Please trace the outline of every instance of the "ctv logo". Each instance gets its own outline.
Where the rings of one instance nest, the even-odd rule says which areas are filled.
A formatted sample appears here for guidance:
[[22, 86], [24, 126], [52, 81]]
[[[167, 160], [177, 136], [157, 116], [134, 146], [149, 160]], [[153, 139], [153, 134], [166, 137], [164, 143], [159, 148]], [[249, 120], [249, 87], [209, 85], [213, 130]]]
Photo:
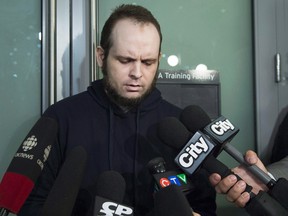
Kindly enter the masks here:
[[[172, 184], [174, 184], [178, 186], [184, 185], [183, 184], [187, 185], [185, 184], [187, 184], [187, 179], [185, 174], [177, 174], [179, 175], [169, 176], [166, 178], [167, 177], [162, 177], [159, 181], [159, 185], [163, 188], [168, 186]], [[181, 183], [182, 181], [182, 184]]]
[[210, 126], [211, 131], [217, 135], [220, 136], [224, 135], [227, 131], [231, 130], [233, 131], [235, 127], [233, 125], [229, 120], [224, 118], [224, 120], [220, 120], [214, 123]]
[[[128, 215], [132, 216], [133, 214], [133, 209], [129, 207], [115, 203], [110, 201], [107, 201], [102, 204], [102, 207], [100, 211], [97, 215], [106, 216], [124, 216]], [[102, 213], [104, 214], [101, 214]]]

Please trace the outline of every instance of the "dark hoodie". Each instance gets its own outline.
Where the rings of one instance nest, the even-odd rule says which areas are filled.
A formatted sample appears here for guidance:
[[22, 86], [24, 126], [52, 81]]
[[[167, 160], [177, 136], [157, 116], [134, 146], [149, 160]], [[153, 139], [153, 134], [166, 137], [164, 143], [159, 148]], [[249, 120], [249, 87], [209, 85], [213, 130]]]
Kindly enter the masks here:
[[[59, 130], [58, 139], [54, 145], [41, 175], [36, 184], [30, 196], [21, 210], [20, 215], [37, 215], [41, 208], [50, 190], [62, 164], [66, 156], [73, 147], [80, 145], [87, 151], [88, 155], [84, 176], [79, 195], [74, 209], [75, 215], [82, 215], [93, 208], [95, 193], [95, 185], [97, 178], [103, 171], [110, 170], [114, 170], [120, 173], [125, 178], [126, 184], [126, 195], [123, 203], [134, 208], [136, 215], [144, 215], [153, 208], [153, 179], [146, 166], [151, 159], [161, 156], [166, 161], [168, 169], [174, 169], [175, 167], [173, 160], [177, 153], [172, 149], [164, 144], [158, 139], [156, 125], [162, 119], [168, 116], [173, 116], [178, 117], [182, 110], [162, 99], [161, 93], [155, 88], [148, 97], [143, 100], [139, 106], [125, 113], [117, 106], [110, 101], [104, 91], [102, 80], [99, 80], [92, 83], [85, 92], [65, 99], [49, 107], [43, 115], [56, 119], [59, 125]], [[195, 188], [188, 196], [190, 202], [193, 209], [202, 215], [214, 215], [216, 207], [215, 200], [215, 192], [208, 182], [207, 174], [201, 171], [192, 178]]]

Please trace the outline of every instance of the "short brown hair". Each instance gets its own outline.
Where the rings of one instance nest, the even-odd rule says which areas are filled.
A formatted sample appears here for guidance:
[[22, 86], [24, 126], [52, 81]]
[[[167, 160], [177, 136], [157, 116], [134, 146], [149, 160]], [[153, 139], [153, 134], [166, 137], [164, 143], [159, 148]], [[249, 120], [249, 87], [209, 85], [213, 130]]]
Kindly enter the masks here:
[[114, 9], [114, 10], [106, 21], [102, 30], [100, 44], [104, 51], [104, 60], [106, 59], [109, 53], [109, 51], [112, 46], [111, 34], [113, 29], [115, 25], [118, 21], [126, 18], [134, 20], [137, 22], [144, 23], [149, 23], [153, 24], [156, 28], [159, 34], [160, 40], [160, 42], [159, 53], [161, 49], [162, 37], [161, 29], [159, 23], [149, 10], [143, 7], [138, 5], [126, 4], [122, 4]]

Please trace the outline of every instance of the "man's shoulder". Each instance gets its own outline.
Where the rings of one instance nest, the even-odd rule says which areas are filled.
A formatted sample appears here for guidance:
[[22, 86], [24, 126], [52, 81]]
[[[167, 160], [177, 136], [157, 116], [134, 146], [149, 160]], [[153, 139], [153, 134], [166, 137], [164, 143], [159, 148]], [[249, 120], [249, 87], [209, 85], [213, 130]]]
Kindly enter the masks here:
[[55, 103], [54, 106], [59, 106], [57, 107], [65, 106], [69, 106], [74, 105], [72, 106], [79, 104], [83, 103], [83, 102], [92, 100], [91, 96], [89, 95], [87, 91], [85, 91], [80, 93], [64, 98], [61, 100]]
[[84, 109], [85, 107], [89, 107], [89, 103], [92, 103], [93, 101], [92, 97], [91, 97], [87, 91], [85, 91], [75, 95], [67, 97], [55, 103], [48, 107], [45, 113], [65, 113], [73, 111], [73, 110], [78, 111]]

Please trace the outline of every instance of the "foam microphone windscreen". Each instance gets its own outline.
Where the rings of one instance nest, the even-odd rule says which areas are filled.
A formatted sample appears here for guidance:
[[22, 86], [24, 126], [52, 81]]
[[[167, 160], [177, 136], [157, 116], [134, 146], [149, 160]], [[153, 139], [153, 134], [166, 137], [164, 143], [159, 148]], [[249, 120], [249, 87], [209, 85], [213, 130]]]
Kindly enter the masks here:
[[4, 208], [10, 212], [17, 214], [32, 190], [35, 182], [39, 176], [49, 155], [52, 146], [56, 138], [58, 128], [58, 124], [54, 119], [46, 117], [41, 117], [32, 128], [17, 151], [13, 158], [2, 179], [0, 186], [0, 207]]
[[112, 200], [115, 202], [120, 203], [123, 201], [125, 193], [126, 187], [126, 183], [122, 175], [115, 171], [110, 171], [112, 170], [108, 171], [102, 172], [97, 181], [96, 192], [97, 190], [97, 196], [99, 196], [107, 199]]
[[124, 198], [126, 188], [126, 184], [124, 179], [120, 173], [113, 171], [105, 171], [98, 177], [96, 189], [97, 190], [95, 200], [94, 207], [94, 211], [93, 215], [97, 216], [102, 215], [125, 215], [129, 215], [133, 216], [134, 215], [132, 207], [127, 206], [122, 203]]
[[87, 158], [87, 154], [84, 148], [80, 146], [76, 146], [69, 153], [62, 166], [57, 177], [49, 194], [44, 204], [42, 211], [42, 216], [70, 216], [73, 210], [74, 205], [79, 191], [83, 176]]
[[178, 215], [185, 216], [191, 216], [193, 211], [188, 202], [185, 196], [179, 188], [175, 185], [171, 185], [162, 189], [156, 193], [155, 192], [154, 205], [154, 214], [158, 216], [174, 216]]
[[183, 147], [189, 140], [192, 136], [192, 135], [187, 129], [177, 118], [173, 117], [168, 117], [161, 120], [158, 124], [158, 135], [161, 140], [167, 145], [173, 148], [179, 149]]
[[191, 133], [194, 133], [199, 130], [204, 128], [206, 126], [211, 123], [211, 120], [207, 114], [203, 109], [198, 106], [194, 105], [191, 105], [184, 108], [180, 115], [180, 120], [187, 128]]

